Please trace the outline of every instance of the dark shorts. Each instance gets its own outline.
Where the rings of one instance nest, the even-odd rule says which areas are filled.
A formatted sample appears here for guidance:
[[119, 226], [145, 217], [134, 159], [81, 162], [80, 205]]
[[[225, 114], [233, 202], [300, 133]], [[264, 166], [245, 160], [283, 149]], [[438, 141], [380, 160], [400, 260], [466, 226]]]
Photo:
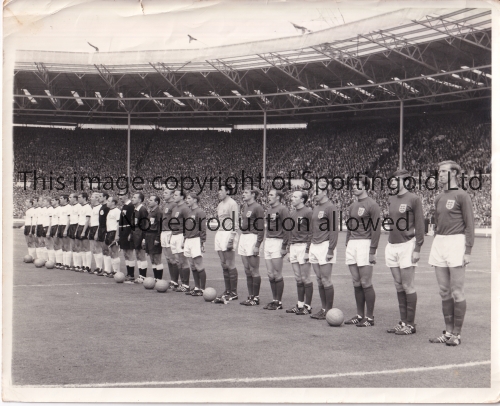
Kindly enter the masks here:
[[104, 241], [107, 246], [109, 246], [115, 240], [116, 232], [117, 231], [108, 231], [110, 232], [106, 232]]
[[36, 235], [36, 231], [37, 227], [34, 225], [32, 225], [31, 228], [31, 234]]
[[98, 231], [97, 240], [97, 241], [102, 242], [106, 241], [105, 240], [106, 233], [106, 229], [103, 227], [99, 227]]
[[132, 238], [129, 242], [129, 237], [131, 233], [131, 227], [121, 227], [120, 229], [119, 244], [120, 249], [125, 250], [133, 250], [134, 248], [134, 242]]
[[36, 236], [39, 237], [43, 237], [43, 226], [41, 225], [37, 225], [36, 230]]
[[48, 231], [49, 231], [48, 228], [50, 227], [46, 226], [48, 227], [43, 227], [42, 236], [43, 238], [44, 236], [44, 238], [48, 236], [50, 237], [51, 236], [47, 234], [49, 234]]
[[76, 224], [70, 224], [67, 235], [69, 238], [74, 239], [76, 238], [76, 233], [78, 225]]
[[59, 225], [58, 228], [58, 237], [60, 238], [64, 238], [63, 233], [64, 235], [64, 231], [66, 227], [65, 225]]
[[[157, 233], [150, 233], [146, 232], [145, 235], [146, 249], [146, 253], [149, 255], [161, 254], [162, 253], [162, 249], [160, 241], [160, 239]], [[155, 241], [159, 242], [157, 243], [159, 244], [155, 244]]]
[[132, 240], [134, 245], [134, 249], [138, 250], [142, 249], [142, 241], [145, 237], [145, 233], [137, 228], [135, 232], [132, 233]]
[[83, 233], [84, 227], [86, 226], [82, 225], [78, 225], [77, 231], [76, 234], [76, 239], [83, 240], [88, 239], [89, 230], [89, 226], [85, 231], [85, 233]]
[[24, 235], [27, 236], [31, 233], [30, 232], [31, 226], [25, 226], [24, 231]]
[[90, 240], [94, 240], [94, 239], [98, 226], [94, 226], [89, 228], [91, 229], [90, 230], [88, 234], [88, 239]]
[[51, 227], [50, 233], [50, 237], [56, 237], [57, 231], [58, 231], [58, 227], [59, 226], [55, 225]]

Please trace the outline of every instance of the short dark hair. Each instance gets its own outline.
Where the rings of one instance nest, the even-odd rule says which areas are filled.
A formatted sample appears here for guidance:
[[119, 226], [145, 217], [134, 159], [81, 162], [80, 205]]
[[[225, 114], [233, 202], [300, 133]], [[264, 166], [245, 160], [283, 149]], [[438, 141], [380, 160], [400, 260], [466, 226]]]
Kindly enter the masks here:
[[118, 201], [119, 201], [117, 197], [115, 196], [111, 196], [111, 201], [115, 203], [115, 205], [118, 205]]
[[284, 195], [283, 191], [275, 189], [270, 189], [275, 191], [277, 196], [280, 198], [280, 202], [282, 202], [285, 196], [285, 193]]
[[186, 191], [184, 191], [180, 189], [176, 189], [174, 192], [175, 195], [175, 192], [179, 192], [180, 196], [182, 196], [183, 199], [187, 198], [186, 197], [188, 192]]
[[309, 199], [309, 194], [308, 192], [304, 190], [300, 190], [299, 192], [301, 193], [301, 197], [304, 201], [304, 205]]
[[85, 192], [83, 192], [78, 195], [80, 196], [86, 200], [88, 200], [88, 194]]
[[105, 199], [106, 197], [106, 201], [109, 197], [109, 194], [106, 192], [101, 192], [101, 194], [102, 194]]
[[150, 197], [154, 197], [155, 202], [158, 204], [160, 204], [161, 200], [160, 200], [159, 196], [155, 195], [151, 195]]
[[438, 168], [443, 165], [445, 165], [449, 164], [450, 166], [450, 170], [454, 170], [456, 173], [456, 177], [461, 172], [461, 168], [459, 164], [454, 161], [450, 160], [446, 160], [448, 161], [443, 161], [438, 164]]
[[191, 192], [188, 194], [191, 198], [196, 199], [197, 203], [198, 203], [200, 199], [199, 195], [194, 192]]
[[402, 178], [409, 177], [412, 175], [405, 169], [399, 169], [395, 171], [394, 171], [391, 177], [398, 177]]
[[253, 195], [254, 193], [254, 198], [257, 199], [260, 194], [260, 190], [259, 189], [255, 187], [248, 186], [243, 190], [249, 190]]
[[143, 193], [139, 192], [138, 192], [134, 194], [137, 195], [138, 195], [140, 200], [142, 201], [140, 202], [144, 202], [145, 197]]
[[69, 195], [66, 194], [63, 194], [59, 197], [63, 198], [67, 203], [69, 200]]

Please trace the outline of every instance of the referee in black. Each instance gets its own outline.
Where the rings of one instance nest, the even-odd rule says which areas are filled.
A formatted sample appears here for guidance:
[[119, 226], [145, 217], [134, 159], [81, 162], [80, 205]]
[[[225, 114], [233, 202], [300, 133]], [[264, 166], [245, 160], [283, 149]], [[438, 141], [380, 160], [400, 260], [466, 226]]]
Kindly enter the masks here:
[[[100, 192], [99, 200], [99, 204], [101, 204], [101, 207], [99, 211], [99, 221], [97, 233], [97, 242], [101, 248], [103, 257], [103, 259], [105, 255], [109, 257], [109, 253], [108, 246], [103, 242], [105, 241], [107, 216], [110, 209], [107, 205], [107, 201], [109, 197], [109, 194], [105, 192]], [[101, 276], [105, 276], [105, 268], [103, 264], [102, 269], [96, 270], [96, 275]]]

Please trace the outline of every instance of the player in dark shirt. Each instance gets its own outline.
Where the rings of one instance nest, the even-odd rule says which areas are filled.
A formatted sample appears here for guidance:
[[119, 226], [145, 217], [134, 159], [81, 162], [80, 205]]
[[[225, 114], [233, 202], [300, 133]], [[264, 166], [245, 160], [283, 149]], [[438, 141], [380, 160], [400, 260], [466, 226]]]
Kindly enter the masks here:
[[186, 232], [184, 243], [184, 254], [189, 262], [195, 284], [195, 288], [191, 291], [185, 294], [195, 296], [203, 296], [206, 284], [206, 274], [203, 262], [203, 253], [205, 252], [206, 232], [206, 214], [198, 205], [200, 196], [193, 192], [186, 197], [186, 203], [191, 210], [185, 224]]
[[176, 204], [173, 199], [174, 191], [171, 187], [165, 187], [163, 191], [163, 197], [164, 203], [162, 210], [163, 217], [162, 222], [161, 243], [164, 255], [167, 261], [170, 277], [170, 289], [174, 290], [178, 288], [179, 277], [180, 273], [176, 261], [175, 256], [172, 252], [170, 241], [172, 236], [172, 232], [169, 226], [169, 222], [172, 217]]
[[131, 237], [135, 251], [135, 255], [139, 273], [137, 280], [135, 278], [135, 266], [130, 263], [134, 261], [130, 261], [126, 262], [127, 274], [125, 281], [127, 283], [142, 283], [147, 274], [147, 266], [146, 253], [143, 246], [143, 241], [145, 237], [145, 234], [149, 227], [148, 214], [148, 210], [143, 202], [145, 198], [143, 193], [135, 193], [132, 197], [131, 202], [134, 206], [134, 211]]
[[371, 186], [368, 178], [364, 177], [351, 181], [351, 190], [356, 199], [349, 207], [348, 212], [346, 243], [346, 262], [351, 273], [357, 310], [357, 315], [344, 323], [360, 327], [374, 326], [374, 317], [375, 293], [372, 282], [373, 266], [376, 262], [376, 252], [381, 233], [380, 209], [377, 203], [367, 195], [367, 190]]
[[260, 245], [262, 244], [264, 236], [264, 210], [261, 205], [255, 201], [260, 193], [259, 189], [248, 187], [243, 190], [243, 199], [244, 203], [241, 214], [239, 227], [242, 233], [240, 236], [238, 247], [238, 253], [241, 257], [246, 274], [248, 293], [249, 295], [246, 301], [241, 302], [240, 304], [248, 306], [260, 305], [260, 299], [259, 295], [261, 282], [261, 277], [259, 271], [260, 259], [259, 255]]
[[175, 256], [177, 266], [180, 271], [181, 286], [180, 284], [174, 292], [189, 292], [190, 290], [189, 286], [190, 272], [189, 263], [184, 254], [185, 224], [185, 220], [189, 215], [190, 210], [185, 201], [188, 193], [187, 191], [175, 190], [173, 199], [176, 204], [172, 216], [168, 222], [168, 226], [172, 231], [172, 235], [170, 239], [170, 244], [172, 252]]
[[107, 272], [111, 272], [111, 259], [109, 255], [109, 247], [105, 244], [106, 226], [107, 216], [110, 209], [107, 203], [109, 196], [109, 194], [105, 192], [100, 192], [99, 197], [99, 202], [101, 205], [99, 212], [98, 228], [95, 236], [96, 244], [100, 249], [101, 255], [96, 256], [96, 264], [97, 268], [95, 273], [99, 276], [105, 276]]
[[[135, 208], [127, 194], [124, 195], [120, 196], [120, 202], [123, 204], [121, 208], [121, 214], [119, 224], [119, 247], [123, 252], [124, 258], [128, 271], [131, 267], [135, 267], [134, 244], [132, 237], [132, 226], [134, 222], [134, 212]], [[109, 277], [114, 276], [111, 273]], [[116, 266], [113, 267], [115, 270]]]
[[429, 340], [433, 343], [445, 343], [450, 346], [457, 346], [461, 344], [461, 332], [466, 310], [466, 301], [464, 292], [465, 274], [466, 267], [470, 262], [470, 256], [474, 241], [474, 216], [471, 198], [468, 193], [458, 187], [458, 177], [461, 171], [460, 165], [453, 161], [444, 161], [439, 164], [439, 175], [438, 182], [443, 192], [436, 197], [434, 202], [435, 206], [436, 232], [429, 257], [429, 264], [434, 266], [442, 300], [442, 310], [444, 317], [446, 329], [441, 336]]
[[310, 195], [305, 191], [294, 191], [291, 200], [292, 205], [295, 209], [291, 214], [293, 229], [292, 227], [291, 235], [287, 249], [297, 285], [298, 301], [297, 305], [290, 309], [285, 310], [288, 313], [294, 313], [298, 315], [305, 315], [311, 313], [311, 305], [313, 293], [313, 284], [310, 276], [311, 266], [309, 262], [309, 252], [312, 234], [311, 232], [312, 212], [312, 208], [305, 206]]
[[417, 294], [414, 286], [415, 270], [420, 257], [420, 250], [424, 241], [425, 227], [421, 198], [408, 190], [404, 183], [406, 179], [411, 177], [410, 173], [403, 168], [393, 173], [390, 187], [396, 194], [389, 197], [389, 240], [385, 250], [386, 265], [391, 269], [397, 293], [401, 321], [393, 328], [386, 332], [402, 335], [414, 334], [416, 330], [414, 321], [415, 317], [417, 298]]
[[[162, 249], [161, 244], [162, 214], [159, 206], [160, 202], [160, 197], [151, 194], [148, 201], [148, 225], [142, 229], [145, 229], [143, 236], [144, 238], [144, 245], [146, 253], [149, 255], [152, 264], [153, 276], [156, 281], [161, 280], [163, 276]], [[144, 276], [147, 273], [143, 273]]]

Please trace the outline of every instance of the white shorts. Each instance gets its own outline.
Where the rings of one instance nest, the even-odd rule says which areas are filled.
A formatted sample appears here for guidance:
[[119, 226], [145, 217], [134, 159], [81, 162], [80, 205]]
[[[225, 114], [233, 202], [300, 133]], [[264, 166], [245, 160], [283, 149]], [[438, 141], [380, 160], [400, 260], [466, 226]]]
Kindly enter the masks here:
[[290, 263], [298, 263], [301, 265], [305, 264], [307, 262], [304, 257], [305, 257], [306, 250], [307, 246], [307, 243], [296, 243], [290, 245], [290, 253], [289, 255]]
[[283, 243], [283, 239], [279, 238], [266, 238], [264, 244], [264, 258], [267, 259], [275, 259], [280, 258], [282, 257], [281, 252], [282, 245]]
[[214, 244], [215, 246], [215, 251], [227, 251], [227, 246], [232, 233], [232, 231], [219, 230], [216, 232]]
[[161, 246], [165, 248], [169, 248], [170, 246], [170, 240], [172, 235], [172, 231], [162, 231], [161, 234], [160, 239], [161, 237]]
[[386, 267], [398, 267], [401, 269], [408, 268], [414, 266], [418, 266], [418, 263], [412, 263], [412, 256], [415, 246], [416, 242], [415, 237], [407, 242], [395, 244], [388, 243], [385, 249]]
[[195, 237], [197, 238], [186, 238], [184, 241], [184, 256], [188, 258], [196, 258], [204, 255], [201, 253], [201, 241], [199, 237]]
[[239, 241], [238, 248], [238, 254], [244, 256], [254, 256], [253, 249], [257, 241], [257, 234], [253, 234], [251, 233], [249, 234], [241, 234]]
[[356, 264], [359, 266], [366, 266], [371, 265], [369, 259], [371, 240], [367, 239], [361, 239], [357, 240], [349, 240], [346, 249], [346, 265]]
[[333, 258], [329, 261], [325, 260], [327, 255], [329, 246], [329, 241], [325, 241], [317, 245], [313, 243], [310, 245], [309, 258], [309, 262], [312, 264], [318, 263], [319, 265], [323, 265], [328, 263], [332, 263], [332, 264], [336, 263], [336, 248], [334, 249], [333, 254]]
[[442, 267], [461, 267], [463, 264], [463, 258], [466, 249], [465, 244], [465, 234], [457, 234], [455, 235], [435, 235], [433, 241], [429, 258], [429, 264], [433, 266]]
[[184, 242], [184, 238], [183, 234], [176, 234], [175, 236], [173, 233], [170, 239], [170, 247], [173, 254], [183, 253], [184, 251], [182, 247], [182, 246]]

